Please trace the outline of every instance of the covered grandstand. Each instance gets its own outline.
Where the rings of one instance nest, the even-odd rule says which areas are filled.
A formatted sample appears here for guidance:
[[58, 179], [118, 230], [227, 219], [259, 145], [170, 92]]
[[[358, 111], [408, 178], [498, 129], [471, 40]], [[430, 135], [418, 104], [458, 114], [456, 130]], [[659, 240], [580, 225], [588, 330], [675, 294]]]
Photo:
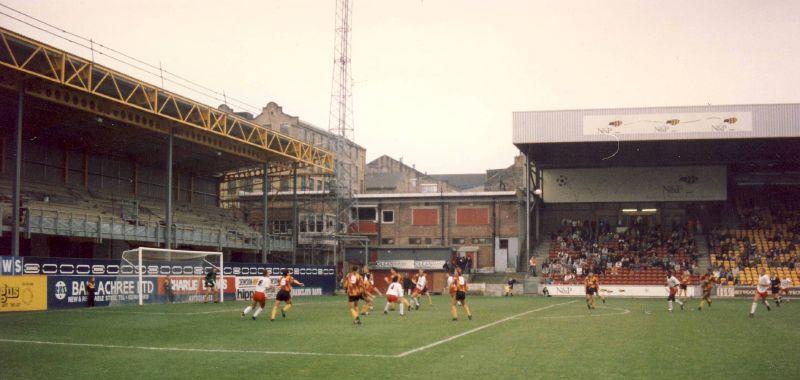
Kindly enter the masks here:
[[268, 235], [266, 212], [261, 223], [249, 223], [238, 212], [220, 207], [220, 185], [226, 174], [257, 166], [264, 182], [270, 174], [301, 167], [331, 174], [334, 166], [333, 153], [258, 125], [224, 108], [216, 109], [0, 27], [0, 174], [0, 251], [4, 255], [115, 258], [124, 250], [140, 245], [224, 250], [227, 260], [267, 262], [269, 252], [290, 252], [295, 244], [291, 238]]
[[798, 284], [800, 235], [799, 223], [800, 167], [800, 104], [771, 104], [669, 107], [519, 112], [513, 114], [513, 142], [526, 157], [527, 181], [528, 224], [526, 256], [536, 255], [545, 265], [548, 281], [559, 283], [580, 282], [587, 269], [602, 273], [601, 282], [620, 284], [662, 284], [666, 270], [691, 270], [695, 276], [710, 266], [724, 283], [752, 285], [757, 267], [766, 267]]

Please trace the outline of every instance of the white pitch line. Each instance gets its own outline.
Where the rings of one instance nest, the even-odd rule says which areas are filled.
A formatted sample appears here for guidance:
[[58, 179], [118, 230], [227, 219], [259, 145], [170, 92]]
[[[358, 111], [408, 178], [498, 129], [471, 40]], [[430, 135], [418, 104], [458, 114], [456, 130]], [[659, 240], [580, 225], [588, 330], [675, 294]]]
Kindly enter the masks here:
[[622, 312], [615, 313], [593, 314], [576, 315], [556, 316], [533, 317], [527, 319], [566, 319], [573, 318], [594, 317], [615, 316], [629, 314], [631, 311], [627, 309], [620, 308], [606, 307], [601, 307], [600, 309], [618, 310]]
[[169, 347], [135, 346], [113, 345], [85, 343], [61, 342], [8, 339], [4, 339], [0, 338], [0, 342], [44, 345], [65, 346], [106, 348], [157, 351], [186, 352], [217, 353], [255, 354], [270, 355], [286, 355], [309, 356], [359, 357], [394, 358], [394, 355], [369, 354], [349, 353], [329, 353], [307, 352], [281, 351], [234, 350], [230, 349], [213, 349], [191, 348]]
[[[114, 307], [84, 308], [75, 308], [35, 311], [21, 312], [5, 314], [0, 314], [0, 317], [7, 315], [17, 315], [39, 313], [66, 312], [94, 313], [101, 314], [128, 314], [159, 315], [200, 315], [232, 312], [243, 309], [240, 305], [244, 305], [244, 301], [237, 301], [243, 303], [238, 306], [227, 309], [221, 309], [208, 311], [188, 312], [145, 311], [115, 309]], [[318, 302], [293, 303], [296, 306], [309, 306], [344, 303], [341, 301], [322, 301]], [[137, 306], [124, 306], [132, 308]]]
[[427, 345], [410, 350], [396, 355], [395, 357], [400, 358], [419, 352], [426, 350], [462, 337], [482, 330], [523, 316], [536, 312], [552, 308], [558, 306], [565, 305], [577, 302], [577, 300], [561, 303], [530, 310], [495, 321], [478, 327], [453, 336], [431, 343]]

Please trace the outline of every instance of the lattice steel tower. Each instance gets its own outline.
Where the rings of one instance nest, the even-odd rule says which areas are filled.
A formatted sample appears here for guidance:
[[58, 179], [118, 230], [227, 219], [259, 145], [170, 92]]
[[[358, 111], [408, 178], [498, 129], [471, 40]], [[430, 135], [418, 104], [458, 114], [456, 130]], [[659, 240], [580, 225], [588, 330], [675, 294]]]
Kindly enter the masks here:
[[[358, 151], [348, 144], [348, 140], [352, 141], [354, 136], [351, 67], [350, 53], [351, 43], [351, 36], [352, 0], [336, 0], [335, 23], [334, 59], [330, 105], [329, 124], [329, 131], [337, 136], [334, 151], [336, 156], [335, 175], [328, 188], [335, 193], [337, 209], [337, 218], [336, 235], [349, 234], [348, 227], [352, 222], [351, 209], [356, 206], [356, 199], [354, 195], [358, 190]], [[343, 249], [342, 244], [340, 239], [338, 248]]]

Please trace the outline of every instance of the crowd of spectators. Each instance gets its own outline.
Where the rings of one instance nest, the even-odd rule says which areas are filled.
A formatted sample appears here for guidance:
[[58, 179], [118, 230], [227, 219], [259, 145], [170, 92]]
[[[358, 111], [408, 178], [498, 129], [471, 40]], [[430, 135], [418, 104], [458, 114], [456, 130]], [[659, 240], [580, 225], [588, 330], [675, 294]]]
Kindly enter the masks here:
[[800, 221], [800, 213], [797, 208], [791, 206], [791, 202], [785, 202], [777, 198], [766, 207], [739, 204], [737, 208], [740, 223], [740, 229], [730, 230], [724, 229], [715, 231], [708, 236], [709, 245], [714, 261], [727, 263], [728, 270], [721, 264], [718, 269], [725, 277], [738, 281], [739, 273], [746, 268], [753, 268], [765, 263], [767, 267], [787, 267], [790, 271], [800, 267]]
[[684, 225], [674, 225], [668, 228], [657, 225], [648, 225], [640, 218], [627, 225], [612, 225], [606, 220], [589, 221], [585, 220], [564, 220], [559, 230], [551, 235], [551, 255], [542, 265], [542, 273], [551, 278], [556, 277], [568, 282], [591, 271], [600, 275], [607, 274], [614, 275], [623, 270], [635, 270], [654, 268], [677, 271], [688, 270], [693, 273], [697, 268], [697, 260], [698, 254], [692, 230]]

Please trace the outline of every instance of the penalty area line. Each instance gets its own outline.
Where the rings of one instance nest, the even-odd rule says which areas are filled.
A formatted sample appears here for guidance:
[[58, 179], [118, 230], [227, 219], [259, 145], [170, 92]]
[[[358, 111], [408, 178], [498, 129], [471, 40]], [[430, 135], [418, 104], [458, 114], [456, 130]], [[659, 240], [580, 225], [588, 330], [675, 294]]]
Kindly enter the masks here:
[[494, 326], [529, 314], [559, 306], [570, 304], [577, 302], [576, 300], [551, 305], [530, 310], [514, 315], [489, 323], [483, 325], [453, 336], [407, 351], [398, 354], [394, 357], [400, 358], [419, 352], [426, 350], [462, 337], [482, 330]]
[[307, 356], [355, 357], [392, 358], [396, 355], [369, 354], [349, 353], [330, 353], [308, 352], [282, 351], [269, 351], [247, 350], [225, 349], [214, 349], [192, 348], [170, 347], [136, 346], [114, 345], [86, 343], [60, 342], [29, 340], [7, 339], [0, 338], [0, 342], [11, 343], [30, 344], [60, 346], [85, 347], [138, 350], [155, 351], [186, 352], [213, 353], [257, 354], [266, 355], [284, 355]]

